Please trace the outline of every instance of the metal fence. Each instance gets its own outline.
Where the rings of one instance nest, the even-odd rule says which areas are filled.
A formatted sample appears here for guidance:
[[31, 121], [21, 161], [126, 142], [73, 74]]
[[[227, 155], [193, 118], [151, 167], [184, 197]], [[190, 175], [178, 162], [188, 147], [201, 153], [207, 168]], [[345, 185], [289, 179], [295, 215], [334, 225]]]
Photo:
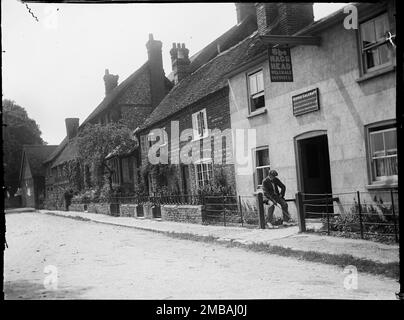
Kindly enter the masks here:
[[259, 212], [256, 196], [214, 195], [186, 194], [169, 194], [159, 195], [143, 195], [123, 197], [111, 197], [108, 201], [111, 206], [111, 212], [114, 214], [119, 214], [119, 205], [126, 204], [152, 205], [156, 213], [154, 217], [161, 217], [161, 205], [203, 205], [202, 223], [205, 224], [231, 226], [238, 226], [255, 227], [259, 226]]
[[203, 223], [206, 224], [215, 224], [227, 226], [239, 226], [251, 227], [259, 225], [259, 211], [257, 203], [257, 196], [248, 196], [208, 195], [203, 197], [204, 208]]
[[331, 235], [338, 233], [344, 235], [366, 239], [394, 241], [399, 242], [399, 224], [398, 191], [393, 189], [388, 191], [366, 192], [357, 192], [333, 194], [320, 194], [298, 193], [297, 197], [298, 203], [299, 214], [303, 223], [303, 231], [314, 231]]

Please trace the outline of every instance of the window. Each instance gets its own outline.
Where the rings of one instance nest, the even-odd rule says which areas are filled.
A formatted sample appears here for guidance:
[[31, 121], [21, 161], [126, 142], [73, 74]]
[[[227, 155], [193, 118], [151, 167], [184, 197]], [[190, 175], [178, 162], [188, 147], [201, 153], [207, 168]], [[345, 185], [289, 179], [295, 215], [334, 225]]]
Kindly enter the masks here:
[[192, 115], [192, 122], [193, 128], [194, 140], [195, 140], [207, 137], [208, 135], [207, 116], [206, 109], [203, 109], [193, 114]]
[[389, 179], [397, 179], [398, 172], [397, 153], [397, 141], [396, 128], [391, 126], [389, 127], [383, 126], [385, 127], [371, 128], [370, 127], [368, 135], [369, 147], [369, 159], [372, 177], [372, 182], [377, 181], [381, 181]]
[[255, 161], [256, 163], [256, 188], [259, 189], [261, 188], [263, 179], [266, 177], [270, 168], [269, 153], [269, 149], [267, 148], [264, 148], [256, 150], [256, 157]]
[[387, 32], [390, 31], [387, 13], [386, 13], [365, 22], [360, 25], [361, 50], [363, 67], [363, 72], [365, 73], [373, 71], [389, 65], [392, 63], [392, 52], [389, 46], [389, 42], [386, 38]]
[[213, 175], [213, 168], [211, 160], [207, 160], [209, 161], [204, 161], [195, 165], [197, 183], [198, 187], [202, 187], [208, 184], [211, 179], [212, 179]]
[[130, 156], [126, 158], [122, 158], [121, 162], [122, 164], [122, 177], [123, 183], [128, 183], [132, 182], [133, 178], [133, 168]]
[[263, 75], [263, 71], [261, 70], [259, 71], [248, 75], [249, 87], [250, 110], [250, 112], [254, 112], [256, 110], [260, 108], [265, 107], [264, 84]]

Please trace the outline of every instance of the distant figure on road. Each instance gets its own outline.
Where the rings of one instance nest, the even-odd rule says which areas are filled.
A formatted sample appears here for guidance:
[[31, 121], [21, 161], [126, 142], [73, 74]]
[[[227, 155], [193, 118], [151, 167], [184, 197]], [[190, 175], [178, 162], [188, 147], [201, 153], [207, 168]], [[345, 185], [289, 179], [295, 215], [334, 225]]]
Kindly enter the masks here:
[[[273, 220], [273, 214], [275, 209], [275, 205], [278, 204], [281, 206], [283, 215], [283, 222], [290, 222], [290, 215], [288, 211], [288, 206], [284, 198], [286, 189], [285, 185], [277, 178], [278, 174], [275, 170], [270, 170], [266, 178], [262, 181], [262, 185], [264, 196], [269, 200], [268, 204], [271, 206], [268, 208], [267, 219], [267, 224], [272, 224]], [[279, 192], [278, 186], [281, 190]], [[269, 203], [270, 200], [273, 204]]]
[[74, 194], [72, 189], [69, 190], [64, 193], [65, 205], [65, 210], [68, 211], [69, 211], [69, 207]]

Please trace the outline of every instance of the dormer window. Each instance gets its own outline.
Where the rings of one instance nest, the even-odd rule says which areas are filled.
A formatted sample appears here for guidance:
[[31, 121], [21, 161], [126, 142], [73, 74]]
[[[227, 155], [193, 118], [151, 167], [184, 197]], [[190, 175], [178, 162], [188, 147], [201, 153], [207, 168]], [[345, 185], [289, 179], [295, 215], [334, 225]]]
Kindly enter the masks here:
[[262, 69], [260, 70], [255, 72], [248, 75], [249, 92], [250, 108], [250, 112], [254, 112], [258, 109], [265, 107], [264, 83], [263, 77], [263, 73]]

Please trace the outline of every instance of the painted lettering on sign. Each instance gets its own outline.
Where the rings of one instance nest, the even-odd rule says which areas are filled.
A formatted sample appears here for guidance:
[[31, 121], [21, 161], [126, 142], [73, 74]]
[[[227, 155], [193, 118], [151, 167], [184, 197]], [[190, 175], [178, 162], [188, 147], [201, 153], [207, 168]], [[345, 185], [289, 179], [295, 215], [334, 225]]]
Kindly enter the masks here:
[[272, 82], [293, 82], [293, 77], [292, 64], [290, 52], [290, 48], [269, 48], [269, 60], [271, 79]]
[[310, 112], [316, 111], [319, 110], [318, 88], [317, 88], [315, 89], [314, 89], [292, 97], [293, 113], [296, 116]]

